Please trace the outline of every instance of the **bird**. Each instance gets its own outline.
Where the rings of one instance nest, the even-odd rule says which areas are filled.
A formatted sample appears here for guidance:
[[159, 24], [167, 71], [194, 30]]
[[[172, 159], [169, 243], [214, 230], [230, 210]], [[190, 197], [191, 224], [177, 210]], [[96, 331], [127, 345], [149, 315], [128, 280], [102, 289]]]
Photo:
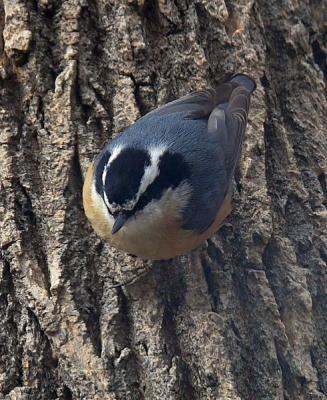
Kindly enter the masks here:
[[214, 89], [195, 91], [149, 112], [109, 142], [88, 167], [83, 186], [83, 202], [85, 213], [96, 233], [114, 247], [119, 250], [146, 260], [166, 260], [185, 254], [200, 246], [218, 230], [232, 210], [231, 206], [234, 174], [240, 160], [251, 96], [256, 88], [256, 83], [249, 75], [238, 73], [228, 78]]

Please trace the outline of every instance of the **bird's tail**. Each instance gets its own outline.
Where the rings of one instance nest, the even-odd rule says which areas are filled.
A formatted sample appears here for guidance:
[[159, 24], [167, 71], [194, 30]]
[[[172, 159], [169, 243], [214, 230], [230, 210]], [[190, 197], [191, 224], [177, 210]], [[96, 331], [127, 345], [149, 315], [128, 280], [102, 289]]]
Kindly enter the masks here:
[[244, 87], [249, 91], [252, 93], [256, 88], [256, 84], [254, 80], [255, 79], [253, 79], [247, 75], [242, 73], [238, 73], [233, 75], [229, 79], [229, 81], [237, 83]]

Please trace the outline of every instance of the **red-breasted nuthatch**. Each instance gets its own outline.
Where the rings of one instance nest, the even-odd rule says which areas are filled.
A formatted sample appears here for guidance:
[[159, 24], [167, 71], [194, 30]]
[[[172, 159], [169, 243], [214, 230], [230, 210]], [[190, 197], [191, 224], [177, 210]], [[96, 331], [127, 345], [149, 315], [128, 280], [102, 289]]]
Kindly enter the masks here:
[[96, 158], [87, 171], [83, 191], [83, 201], [86, 214], [96, 232], [118, 249], [146, 259], [167, 259], [187, 252], [197, 247], [217, 231], [231, 210], [231, 188], [235, 169], [239, 161], [247, 120], [251, 93], [255, 90], [255, 82], [249, 77], [243, 74], [236, 74], [226, 82], [218, 86], [216, 90], [197, 91], [152, 111], [140, 119], [108, 144]]

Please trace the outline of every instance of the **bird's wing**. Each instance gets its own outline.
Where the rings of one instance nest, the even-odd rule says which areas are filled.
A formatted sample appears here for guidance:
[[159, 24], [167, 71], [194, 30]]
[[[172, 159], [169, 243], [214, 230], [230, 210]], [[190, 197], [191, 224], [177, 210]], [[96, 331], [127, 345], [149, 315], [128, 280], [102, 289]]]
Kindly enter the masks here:
[[[193, 206], [185, 212], [185, 227], [200, 232], [206, 231], [215, 219], [217, 213], [222, 205], [225, 198], [230, 190], [235, 169], [239, 161], [241, 154], [241, 149], [245, 132], [249, 107], [251, 92], [246, 86], [240, 84], [233, 87], [233, 89], [228, 100], [221, 103], [214, 107], [208, 119], [208, 134], [213, 140], [208, 142], [211, 147], [214, 142], [216, 146], [216, 161], [211, 161], [210, 170], [207, 171], [207, 176], [211, 183], [207, 182], [206, 190], [204, 186], [205, 178], [195, 180], [195, 185], [197, 185], [193, 199]], [[204, 209], [203, 213], [195, 211]]]
[[234, 86], [229, 83], [220, 84], [217, 90], [212, 89], [196, 91], [164, 105], [158, 108], [153, 110], [140, 119], [150, 116], [155, 116], [153, 115], [161, 116], [174, 113], [185, 112], [187, 118], [194, 119], [208, 117], [216, 105], [227, 102]]
[[232, 95], [236, 87], [242, 87], [250, 93], [254, 92], [256, 85], [253, 79], [244, 74], [236, 74], [231, 77], [229, 81], [221, 84], [216, 87], [216, 89], [212, 89], [196, 91], [164, 105], [158, 108], [153, 110], [140, 119], [142, 119], [146, 117], [156, 115], [160, 116], [180, 112], [185, 112], [187, 118], [193, 119], [208, 117], [217, 106], [227, 106], [228, 102], [230, 102]]
[[243, 86], [238, 86], [233, 91], [226, 107], [219, 105], [214, 108], [208, 119], [208, 133], [211, 135], [216, 136], [219, 144], [222, 148], [224, 153], [226, 172], [230, 180], [233, 176], [236, 165], [238, 164], [241, 153], [241, 149], [244, 137], [249, 109], [250, 99], [251, 93]]

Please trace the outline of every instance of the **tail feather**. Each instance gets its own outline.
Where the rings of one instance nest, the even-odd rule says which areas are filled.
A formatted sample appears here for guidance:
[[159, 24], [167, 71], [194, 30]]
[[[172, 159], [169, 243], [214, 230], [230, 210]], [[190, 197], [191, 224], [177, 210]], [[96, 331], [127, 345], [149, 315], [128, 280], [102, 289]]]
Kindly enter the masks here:
[[241, 85], [246, 88], [246, 89], [252, 93], [256, 88], [256, 84], [254, 80], [255, 79], [253, 79], [247, 75], [242, 73], [238, 73], [234, 75], [230, 78], [230, 79], [231, 82], [235, 82]]

